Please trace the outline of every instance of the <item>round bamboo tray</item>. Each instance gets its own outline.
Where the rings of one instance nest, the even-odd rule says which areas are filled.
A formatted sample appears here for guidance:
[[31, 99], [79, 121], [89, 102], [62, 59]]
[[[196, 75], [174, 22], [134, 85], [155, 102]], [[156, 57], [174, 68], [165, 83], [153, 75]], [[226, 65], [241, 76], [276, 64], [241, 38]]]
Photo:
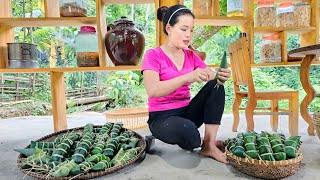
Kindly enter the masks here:
[[303, 158], [303, 156], [301, 152], [296, 158], [287, 160], [279, 161], [267, 161], [254, 159], [242, 158], [235, 155], [230, 152], [226, 149], [227, 157], [227, 158], [229, 162], [233, 167], [241, 172], [254, 177], [265, 179], [279, 179], [290, 176], [296, 173], [300, 168], [300, 164]]
[[113, 123], [123, 123], [123, 127], [129, 129], [133, 130], [136, 129], [143, 128], [148, 126], [147, 122], [148, 120], [148, 108], [124, 108], [120, 109], [112, 110], [107, 111], [104, 113], [107, 120]]
[[[17, 161], [17, 165], [20, 170], [21, 171], [25, 174], [38, 179], [47, 180], [55, 180], [59, 179], [59, 180], [80, 179], [88, 179], [100, 177], [114, 172], [124, 168], [132, 164], [140, 158], [143, 157], [144, 152], [145, 154], [146, 143], [145, 139], [140, 135], [137, 133], [133, 131], [134, 135], [133, 136], [139, 139], [140, 139], [137, 145], [137, 147], [141, 147], [141, 149], [139, 153], [134, 157], [122, 165], [118, 165], [110, 168], [105, 169], [104, 171], [90, 172], [83, 174], [74, 176], [70, 176], [58, 178], [53, 177], [49, 176], [46, 174], [42, 174], [34, 172], [27, 170], [21, 169], [21, 162], [25, 157], [21, 154], [19, 154]], [[70, 132], [83, 131], [83, 127], [79, 127], [79, 128], [68, 129], [53, 133], [36, 140], [36, 142], [41, 141], [51, 141], [55, 139], [57, 137], [63, 134]], [[122, 128], [121, 132], [123, 132], [127, 130], [126, 128]], [[94, 126], [94, 128], [102, 128], [102, 126]], [[29, 144], [26, 148], [30, 148]]]
[[315, 128], [317, 134], [320, 140], [320, 112], [314, 112], [313, 117], [313, 121]]

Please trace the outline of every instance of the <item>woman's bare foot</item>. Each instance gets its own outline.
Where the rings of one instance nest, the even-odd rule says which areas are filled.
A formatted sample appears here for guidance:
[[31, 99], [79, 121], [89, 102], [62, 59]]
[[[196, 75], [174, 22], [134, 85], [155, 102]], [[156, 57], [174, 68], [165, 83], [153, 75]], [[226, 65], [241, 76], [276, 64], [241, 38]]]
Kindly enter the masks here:
[[227, 158], [226, 154], [221, 152], [215, 145], [215, 144], [204, 143], [202, 146], [202, 148], [200, 152], [201, 155], [214, 158], [216, 160], [223, 163], [228, 164]]
[[[225, 141], [221, 140], [217, 140], [215, 141], [215, 145], [221, 152], [225, 152], [225, 148], [227, 144], [226, 143]], [[201, 145], [202, 147], [203, 142], [204, 142], [202, 138]]]
[[221, 152], [225, 152], [225, 148], [227, 144], [226, 143], [225, 141], [221, 140], [217, 140], [215, 141], [215, 145]]

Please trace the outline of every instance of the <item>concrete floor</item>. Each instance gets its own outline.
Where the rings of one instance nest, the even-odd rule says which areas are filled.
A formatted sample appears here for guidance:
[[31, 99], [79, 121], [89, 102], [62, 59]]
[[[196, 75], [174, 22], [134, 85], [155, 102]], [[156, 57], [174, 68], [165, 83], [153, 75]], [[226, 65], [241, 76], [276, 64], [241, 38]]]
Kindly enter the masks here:
[[[107, 175], [96, 179], [128, 179], [132, 180], [163, 179], [169, 180], [208, 179], [256, 179], [239, 172], [231, 166], [219, 163], [212, 159], [203, 157], [198, 154], [199, 149], [192, 153], [185, 151], [174, 145], [169, 145], [157, 140], [155, 145], [152, 149], [151, 154], [147, 154], [144, 160], [112, 174]], [[18, 153], [12, 150], [18, 148], [23, 148], [29, 144], [31, 140], [37, 139], [53, 132], [53, 124], [51, 115], [43, 117], [25, 117], [6, 119], [0, 119], [0, 180], [15, 179], [24, 179], [28, 180], [32, 178], [21, 173], [16, 166], [16, 162]], [[285, 179], [290, 179], [299, 180], [297, 179], [313, 180], [320, 179], [320, 141], [317, 136], [308, 136], [306, 131], [307, 125], [300, 116], [300, 133], [303, 142], [302, 149], [304, 156], [303, 162], [300, 170], [294, 175]], [[82, 126], [90, 122], [100, 126], [106, 122], [103, 114], [95, 113], [82, 113], [68, 116], [68, 127], [70, 128]], [[227, 114], [223, 116], [223, 121], [218, 136], [219, 139], [225, 139], [229, 137], [234, 137], [237, 135], [231, 131], [232, 121], [232, 115]], [[268, 116], [255, 116], [256, 129], [257, 133], [263, 130], [271, 132]], [[286, 116], [280, 116], [279, 131], [288, 136], [288, 121]], [[239, 131], [245, 131], [245, 124], [243, 115], [242, 120], [239, 126]], [[148, 128], [137, 130], [141, 135], [145, 135], [149, 134]], [[200, 131], [203, 136], [204, 129], [201, 126]]]

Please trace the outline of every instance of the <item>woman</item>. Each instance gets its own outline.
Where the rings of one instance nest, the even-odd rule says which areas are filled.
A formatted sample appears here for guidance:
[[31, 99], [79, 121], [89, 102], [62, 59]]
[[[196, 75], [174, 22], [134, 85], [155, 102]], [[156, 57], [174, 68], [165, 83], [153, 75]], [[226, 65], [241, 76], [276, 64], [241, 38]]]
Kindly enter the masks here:
[[[216, 143], [216, 138], [221, 119], [224, 109], [225, 95], [223, 83], [214, 79], [216, 72], [212, 70], [192, 51], [187, 48], [193, 36], [194, 24], [194, 16], [192, 12], [183, 5], [175, 5], [170, 7], [159, 7], [157, 14], [158, 20], [163, 21], [164, 32], [168, 37], [166, 43], [159, 47], [147, 51], [143, 61], [141, 72], [143, 73], [146, 91], [148, 95], [149, 117], [148, 123], [151, 133], [157, 138], [164, 142], [171, 144], [176, 144], [182, 148], [188, 150], [192, 150], [201, 146], [202, 148], [200, 152], [201, 155], [210, 157], [227, 164], [226, 155], [217, 148]], [[190, 90], [189, 85], [194, 82], [208, 82], [190, 102]], [[218, 74], [220, 79], [225, 81], [230, 78], [230, 71], [227, 69], [223, 69]], [[204, 123], [205, 125], [205, 135], [203, 140], [201, 140], [198, 128]]]

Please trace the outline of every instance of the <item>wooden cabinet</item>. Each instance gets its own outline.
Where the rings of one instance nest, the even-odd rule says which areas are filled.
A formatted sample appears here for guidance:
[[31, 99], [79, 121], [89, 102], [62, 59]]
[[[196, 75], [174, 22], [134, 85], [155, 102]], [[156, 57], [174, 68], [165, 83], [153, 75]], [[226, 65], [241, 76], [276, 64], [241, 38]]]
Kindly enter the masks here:
[[44, 0], [45, 12], [45, 18], [15, 18], [11, 17], [12, 12], [11, 5], [11, 0], [0, 0], [0, 72], [43, 72], [58, 71], [62, 72], [67, 71], [80, 71], [87, 70], [87, 68], [52, 68], [30, 69], [7, 69], [8, 56], [7, 49], [7, 43], [14, 41], [13, 32], [13, 28], [18, 27], [30, 27], [53, 26], [80, 26], [87, 25], [96, 26], [98, 39], [99, 57], [99, 61], [100, 67], [91, 68], [87, 71], [103, 70], [134, 69], [139, 69], [139, 67], [112, 67], [113, 65], [107, 61], [107, 54], [104, 42], [104, 37], [107, 31], [107, 26], [105, 21], [106, 17], [104, 9], [106, 5], [115, 4], [141, 4], [150, 3], [158, 5], [160, 0], [96, 0], [96, 17], [60, 17], [59, 6], [59, 0]]
[[[242, 31], [246, 33], [248, 38], [252, 66], [256, 67], [271, 66], [298, 66], [302, 62], [288, 62], [287, 55], [287, 36], [290, 34], [300, 34], [300, 43], [301, 47], [317, 44], [319, 37], [319, 4], [318, 0], [302, 0], [305, 2], [309, 2], [311, 6], [311, 27], [254, 27], [254, 16], [255, 6], [259, 0], [244, 0], [244, 17], [233, 17], [219, 16], [219, 11], [221, 10], [211, 9], [213, 16], [197, 16], [195, 20], [195, 24], [198, 25], [226, 26], [242, 26]], [[254, 63], [254, 37], [258, 35], [270, 35], [272, 34], [279, 34], [281, 40], [282, 48], [281, 53], [282, 59], [280, 63]], [[301, 0], [275, 0], [275, 3], [289, 2], [301, 2]], [[212, 0], [214, 5], [209, 8], [220, 8], [216, 0]], [[313, 64], [320, 64], [320, 61], [314, 61]], [[195, 1], [202, 1], [200, 0], [192, 0]]]
[[[59, 0], [44, 0], [45, 17], [41, 18], [16, 18], [12, 17], [12, 13], [11, 0], [0, 0], [0, 73], [32, 73], [39, 72], [50, 73], [51, 81], [52, 108], [53, 116], [54, 131], [62, 130], [67, 128], [66, 111], [65, 84], [64, 86], [64, 72], [100, 71], [131, 70], [136, 70], [141, 68], [138, 66], [114, 66], [110, 63], [108, 63], [108, 59], [104, 41], [104, 37], [107, 31], [107, 26], [105, 21], [106, 17], [105, 12], [105, 6], [112, 4], [155, 4], [156, 8], [159, 7], [160, 1], [158, 0], [96, 0], [96, 17], [60, 17], [59, 6]], [[8, 69], [8, 60], [7, 43], [14, 42], [13, 28], [18, 27], [31, 27], [54, 26], [82, 26], [87, 25], [96, 26], [98, 39], [99, 59], [100, 67], [85, 67], [63, 68], [38, 68], [16, 69]], [[157, 28], [157, 34], [159, 34], [159, 28]]]
[[[276, 66], [283, 65], [285, 66], [290, 65], [300, 65], [301, 62], [289, 62], [287, 56], [287, 36], [290, 34], [299, 34], [300, 36], [300, 46], [303, 47], [311, 45], [318, 44], [319, 36], [319, 4], [318, 0], [302, 0], [305, 2], [309, 2], [311, 6], [311, 23], [310, 21], [311, 26], [309, 27], [295, 27], [297, 26], [289, 27], [257, 27], [253, 28], [253, 31], [254, 35], [262, 35], [275, 34], [279, 34], [281, 41], [282, 47], [281, 49], [282, 59], [281, 63], [269, 63], [259, 64], [255, 64], [253, 65], [262, 66], [273, 66], [273, 64]], [[279, 3], [284, 2], [289, 2], [286, 0], [275, 0], [275, 2]], [[290, 0], [291, 3], [300, 2], [302, 1], [296, 0]], [[254, 4], [258, 2], [258, 0], [254, 0]], [[249, 43], [253, 43], [253, 39], [251, 39]], [[319, 61], [317, 62], [313, 62], [316, 64], [320, 64]]]
[[[113, 66], [108, 62], [107, 54], [104, 42], [104, 37], [107, 30], [107, 26], [105, 21], [106, 17], [104, 7], [110, 4], [143, 4], [150, 3], [155, 4], [156, 9], [162, 6], [170, 6], [176, 4], [183, 4], [184, 0], [96, 0], [96, 17], [60, 17], [58, 0], [44, 0], [45, 18], [12, 18], [11, 0], [0, 0], [0, 73], [23, 73], [46, 72], [50, 73], [51, 79], [51, 87], [53, 111], [54, 127], [55, 131], [61, 130], [67, 128], [65, 93], [63, 77], [63, 72], [98, 71], [133, 70], [141, 69], [139, 66]], [[99, 55], [100, 67], [94, 67], [57, 68], [16, 69], [8, 69], [7, 64], [8, 60], [7, 43], [14, 42], [13, 31], [14, 27], [58, 26], [81, 26], [84, 25], [89, 25], [97, 27]], [[299, 65], [301, 62], [288, 62], [287, 57], [286, 38], [288, 34], [296, 33], [301, 35], [300, 42], [301, 46], [312, 45], [318, 43], [319, 19], [319, 4], [318, 0], [303, 0], [311, 3], [312, 9], [311, 27], [294, 27], [254, 28], [254, 6], [257, 0], [244, 0], [244, 17], [232, 17], [220, 16], [220, 7], [216, 0], [212, 0], [211, 12], [209, 16], [197, 16], [195, 20], [195, 25], [231, 26], [242, 26], [242, 31], [247, 34], [251, 56], [252, 66], [282, 66]], [[282, 63], [276, 63], [255, 64], [253, 59], [254, 45], [254, 36], [258, 35], [273, 34], [279, 32], [282, 42]], [[163, 25], [158, 21], [156, 21], [156, 38], [157, 46], [165, 42], [166, 36], [163, 32]], [[283, 2], [289, 0], [274, 0], [277, 2]], [[294, 2], [298, 0], [291, 0]]]

